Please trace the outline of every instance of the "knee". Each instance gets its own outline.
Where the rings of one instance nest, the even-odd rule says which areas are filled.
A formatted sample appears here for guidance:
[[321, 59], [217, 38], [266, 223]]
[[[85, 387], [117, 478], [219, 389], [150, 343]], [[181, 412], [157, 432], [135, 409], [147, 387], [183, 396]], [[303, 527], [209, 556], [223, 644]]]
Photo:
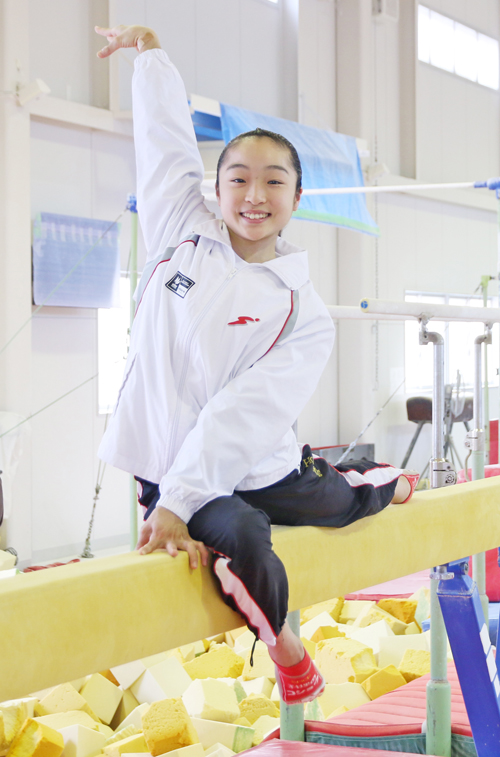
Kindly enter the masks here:
[[244, 552], [253, 558], [257, 557], [263, 552], [272, 551], [270, 520], [264, 512], [250, 507], [246, 507], [240, 511], [234, 513], [231, 519], [231, 531], [233, 536], [235, 549], [240, 553]]

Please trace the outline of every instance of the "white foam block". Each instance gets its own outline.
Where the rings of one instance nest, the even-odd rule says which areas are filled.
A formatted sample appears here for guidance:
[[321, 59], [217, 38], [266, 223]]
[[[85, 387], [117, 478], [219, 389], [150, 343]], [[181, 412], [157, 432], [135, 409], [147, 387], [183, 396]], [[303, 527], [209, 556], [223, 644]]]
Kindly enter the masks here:
[[142, 717], [149, 708], [151, 706], [147, 703], [143, 703], [137, 707], [124, 719], [120, 725], [120, 730], [131, 725], [133, 725], [138, 731], [142, 730]]
[[183, 694], [182, 699], [189, 715], [193, 717], [228, 723], [232, 723], [241, 716], [236, 694], [233, 688], [222, 682], [214, 679], [199, 679], [193, 681]]
[[23, 702], [26, 706], [27, 718], [34, 718], [34, 710], [35, 706], [39, 701], [37, 697], [24, 697], [19, 699], [9, 700], [0, 703], [0, 706], [5, 706], [18, 705]]
[[96, 730], [93, 730], [81, 725], [72, 725], [59, 730], [64, 740], [64, 749], [62, 753], [62, 757], [93, 757], [101, 752], [101, 750], [106, 740], [106, 736], [100, 733]]
[[316, 631], [316, 630], [322, 626], [326, 626], [337, 627], [339, 624], [335, 621], [333, 619], [329, 613], [325, 611], [300, 626], [300, 637], [310, 640], [312, 636]]
[[351, 638], [364, 644], [371, 648], [375, 655], [379, 655], [380, 645], [380, 638], [385, 637], [394, 637], [394, 633], [385, 620], [381, 620], [369, 626], [362, 628], [356, 628], [352, 630], [350, 636]]
[[182, 665], [175, 657], [170, 657], [147, 669], [132, 685], [130, 689], [136, 698], [141, 704], [146, 703], [151, 704], [152, 702], [168, 698], [180, 697], [186, 690], [193, 681]]
[[205, 757], [232, 757], [235, 753], [233, 750], [219, 743], [216, 743], [211, 747], [205, 750]]
[[[202, 746], [199, 742], [198, 744], [193, 744], [179, 749], [175, 749], [167, 753], [169, 757], [204, 757], [205, 753]], [[142, 754], [141, 757], [145, 757]]]
[[135, 661], [111, 668], [111, 671], [123, 689], [128, 689], [145, 671], [148, 667], [140, 660]]
[[192, 718], [192, 723], [197, 733], [203, 748], [207, 749], [216, 743], [220, 743], [237, 753], [245, 750], [251, 748], [255, 730], [252, 728], [232, 724]]
[[99, 673], [91, 675], [82, 688], [80, 694], [86, 701], [93, 711], [103, 723], [109, 725], [118, 707], [123, 695], [123, 691]]
[[249, 681], [243, 681], [241, 682], [247, 696], [251, 694], [262, 694], [269, 698], [271, 698], [273, 687], [272, 681], [268, 678], [263, 676]]
[[413, 649], [429, 651], [427, 641], [424, 634], [418, 635], [398, 635], [379, 638], [379, 668], [383, 668], [389, 665], [399, 666], [404, 653], [408, 649]]

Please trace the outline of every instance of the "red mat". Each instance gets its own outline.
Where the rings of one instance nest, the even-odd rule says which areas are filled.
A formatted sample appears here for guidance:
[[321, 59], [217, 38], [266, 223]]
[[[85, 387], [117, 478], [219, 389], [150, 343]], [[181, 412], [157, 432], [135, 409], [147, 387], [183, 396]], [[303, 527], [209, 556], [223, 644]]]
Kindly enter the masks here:
[[426, 570], [364, 589], [344, 596], [346, 600], [365, 600], [378, 601], [383, 598], [388, 597], [398, 597], [407, 598], [423, 586], [429, 586], [429, 577], [430, 569]]
[[258, 746], [239, 754], [241, 755], [249, 755], [257, 757], [287, 757], [292, 754], [298, 757], [370, 757], [392, 757], [405, 756], [407, 757], [408, 753], [360, 748], [328, 745], [303, 742], [297, 742], [273, 739], [272, 741], [263, 742]]

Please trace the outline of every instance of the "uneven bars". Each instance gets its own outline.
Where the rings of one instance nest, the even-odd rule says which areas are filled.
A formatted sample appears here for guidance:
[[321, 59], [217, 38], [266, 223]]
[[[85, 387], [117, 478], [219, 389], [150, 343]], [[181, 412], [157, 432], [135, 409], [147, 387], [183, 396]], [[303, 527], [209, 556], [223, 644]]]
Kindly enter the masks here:
[[486, 323], [492, 324], [500, 322], [500, 308], [489, 308], [445, 305], [439, 304], [400, 302], [368, 298], [361, 301], [360, 307], [350, 306], [327, 306], [332, 319], [339, 320], [365, 319], [370, 320], [395, 320], [402, 321], [425, 318], [427, 320], [462, 321]]

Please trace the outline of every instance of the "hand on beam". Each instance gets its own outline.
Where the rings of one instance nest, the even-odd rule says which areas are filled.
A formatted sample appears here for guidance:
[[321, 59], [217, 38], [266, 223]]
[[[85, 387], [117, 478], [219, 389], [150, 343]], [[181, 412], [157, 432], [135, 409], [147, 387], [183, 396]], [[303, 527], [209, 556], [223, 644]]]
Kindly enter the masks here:
[[96, 33], [106, 37], [109, 44], [100, 50], [96, 55], [100, 58], [104, 58], [109, 57], [112, 53], [121, 48], [135, 48], [139, 53], [156, 48], [161, 48], [159, 40], [155, 32], [151, 28], [136, 25], [130, 26], [121, 25], [111, 28], [106, 28], [95, 26]]
[[196, 569], [198, 565], [198, 553], [200, 554], [202, 565], [207, 567], [209, 551], [202, 542], [193, 540], [190, 536], [186, 524], [172, 512], [163, 507], [157, 507], [145, 523], [141, 530], [137, 547], [141, 555], [147, 554], [159, 549], [164, 549], [173, 557], [177, 557], [179, 549], [188, 553], [191, 568]]

